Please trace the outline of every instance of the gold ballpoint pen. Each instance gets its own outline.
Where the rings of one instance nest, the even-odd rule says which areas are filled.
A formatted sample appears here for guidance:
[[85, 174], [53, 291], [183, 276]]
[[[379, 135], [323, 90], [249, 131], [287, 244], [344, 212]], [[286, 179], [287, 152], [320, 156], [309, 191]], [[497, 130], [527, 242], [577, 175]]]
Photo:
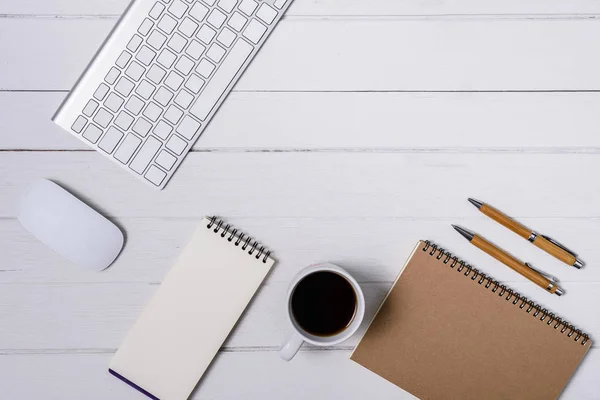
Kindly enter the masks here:
[[488, 241], [482, 237], [476, 234], [458, 226], [452, 225], [454, 229], [458, 232], [472, 244], [515, 271], [539, 286], [547, 292], [560, 296], [565, 293], [561, 288], [557, 286], [557, 279], [541, 272], [528, 263], [524, 263]]
[[469, 202], [479, 209], [480, 212], [532, 243], [539, 248], [568, 265], [581, 269], [584, 265], [583, 261], [577, 258], [577, 254], [567, 248], [558, 242], [547, 236], [541, 235], [518, 222], [491, 206], [475, 199], [469, 198]]

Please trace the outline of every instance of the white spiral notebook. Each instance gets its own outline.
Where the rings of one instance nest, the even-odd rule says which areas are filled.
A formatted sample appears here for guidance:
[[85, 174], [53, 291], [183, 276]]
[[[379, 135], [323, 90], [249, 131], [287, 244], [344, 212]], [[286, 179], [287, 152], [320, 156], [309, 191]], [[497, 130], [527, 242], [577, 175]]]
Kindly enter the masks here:
[[180, 400], [187, 399], [259, 287], [274, 263], [269, 251], [255, 240], [220, 220], [213, 217], [204, 218], [180, 256], [165, 278], [160, 287], [131, 330], [110, 363], [109, 372], [124, 382], [153, 399], [168, 400]]

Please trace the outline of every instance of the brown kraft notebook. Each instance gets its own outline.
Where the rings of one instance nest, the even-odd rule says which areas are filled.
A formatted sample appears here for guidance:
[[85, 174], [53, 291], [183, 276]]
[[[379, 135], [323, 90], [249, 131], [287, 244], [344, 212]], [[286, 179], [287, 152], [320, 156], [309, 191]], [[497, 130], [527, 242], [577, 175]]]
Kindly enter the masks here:
[[558, 397], [591, 345], [590, 337], [548, 311], [429, 242], [420, 241], [407, 262], [367, 331], [350, 358], [354, 361], [421, 399], [554, 399]]

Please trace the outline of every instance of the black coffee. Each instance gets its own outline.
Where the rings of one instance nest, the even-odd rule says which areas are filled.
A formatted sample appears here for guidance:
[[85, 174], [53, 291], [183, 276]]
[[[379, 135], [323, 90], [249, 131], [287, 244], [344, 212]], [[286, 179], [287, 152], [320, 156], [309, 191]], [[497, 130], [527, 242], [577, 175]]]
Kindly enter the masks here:
[[342, 331], [349, 326], [355, 316], [357, 305], [357, 298], [353, 287], [349, 281], [337, 273], [326, 271], [319, 271], [306, 276], [295, 288], [291, 300], [291, 308], [293, 316], [298, 325], [308, 333], [319, 336], [332, 336]]

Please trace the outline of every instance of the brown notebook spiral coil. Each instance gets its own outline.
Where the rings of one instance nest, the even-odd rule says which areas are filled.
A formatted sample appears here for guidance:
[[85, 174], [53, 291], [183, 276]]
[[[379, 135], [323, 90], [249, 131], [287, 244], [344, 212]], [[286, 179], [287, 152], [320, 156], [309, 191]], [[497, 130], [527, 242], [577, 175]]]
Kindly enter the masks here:
[[256, 252], [255, 258], [258, 260], [264, 254], [262, 262], [266, 263], [271, 253], [271, 251], [257, 241], [237, 229], [233, 228], [230, 224], [226, 224], [223, 220], [215, 216], [209, 217], [210, 223], [205, 227], [224, 238], [228, 235], [227, 241], [233, 243], [235, 246], [240, 247], [244, 251], [250, 247], [248, 254], [252, 255]]
[[511, 289], [507, 287], [491, 277], [473, 267], [444, 249], [434, 244], [429, 241], [425, 241], [425, 246], [421, 250], [425, 252], [429, 252], [429, 256], [434, 256], [439, 260], [443, 260], [443, 264], [448, 264], [458, 272], [465, 270], [464, 275], [481, 285], [485, 284], [485, 288], [490, 288], [493, 293], [498, 292], [498, 295], [508, 301], [512, 299], [512, 304], [522, 309], [531, 314], [533, 310], [533, 317], [545, 322], [549, 326], [553, 326], [557, 331], [560, 326], [560, 333], [567, 334], [567, 337], [574, 337], [574, 341], [579, 343], [584, 346], [589, 339], [589, 335], [584, 333], [568, 322], [558, 317], [544, 308]]

